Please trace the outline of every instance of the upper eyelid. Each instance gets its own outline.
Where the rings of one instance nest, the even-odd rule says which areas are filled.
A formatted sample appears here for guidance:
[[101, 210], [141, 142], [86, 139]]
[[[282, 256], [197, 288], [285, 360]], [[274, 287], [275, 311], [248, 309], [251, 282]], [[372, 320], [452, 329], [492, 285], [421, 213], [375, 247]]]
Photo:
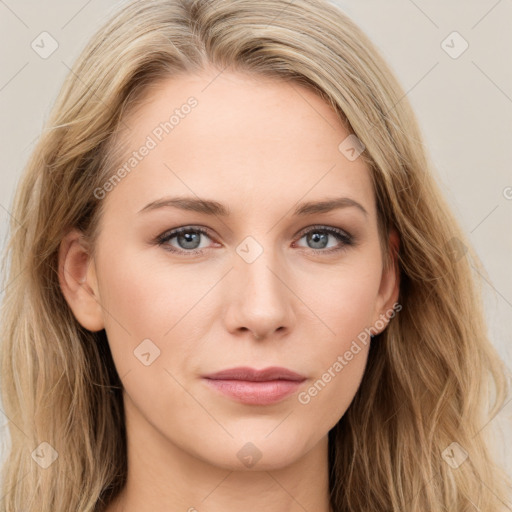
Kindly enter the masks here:
[[211, 230], [203, 226], [193, 225], [185, 225], [178, 227], [174, 228], [164, 231], [162, 234], [158, 235], [157, 239], [165, 238], [171, 235], [179, 234], [180, 232], [193, 231], [197, 231], [207, 235], [212, 238], [215, 238], [211, 234]]
[[333, 226], [319, 224], [315, 224], [301, 229], [297, 234], [296, 236], [303, 234], [316, 229], [320, 231], [322, 230], [329, 231], [333, 231], [337, 232], [340, 231], [346, 235], [347, 237], [351, 237], [353, 236], [349, 232], [344, 229]]

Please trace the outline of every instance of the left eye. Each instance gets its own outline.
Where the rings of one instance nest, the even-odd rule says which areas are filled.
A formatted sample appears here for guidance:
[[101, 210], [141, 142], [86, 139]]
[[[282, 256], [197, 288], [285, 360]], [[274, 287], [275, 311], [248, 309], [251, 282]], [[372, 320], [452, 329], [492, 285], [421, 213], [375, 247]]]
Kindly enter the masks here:
[[[324, 249], [329, 249], [322, 252], [329, 252], [343, 249], [346, 246], [352, 245], [353, 241], [351, 236], [343, 231], [336, 228], [326, 227], [314, 227], [303, 233], [300, 239], [306, 238], [307, 243], [313, 244], [313, 247], [306, 247], [313, 250]], [[327, 247], [329, 236], [333, 237], [338, 241], [338, 245]]]
[[[208, 246], [201, 246], [201, 236], [210, 238], [209, 233], [204, 229], [197, 227], [182, 227], [160, 235], [157, 240], [158, 245], [165, 246], [167, 251], [179, 253], [198, 254], [203, 252]], [[298, 240], [306, 239], [306, 243], [313, 245], [305, 248], [314, 251], [328, 253], [341, 250], [353, 244], [352, 236], [345, 232], [334, 227], [314, 226], [303, 232]], [[339, 242], [333, 246], [328, 246], [329, 236], [335, 239]], [[175, 241], [178, 246], [172, 244], [171, 241]]]

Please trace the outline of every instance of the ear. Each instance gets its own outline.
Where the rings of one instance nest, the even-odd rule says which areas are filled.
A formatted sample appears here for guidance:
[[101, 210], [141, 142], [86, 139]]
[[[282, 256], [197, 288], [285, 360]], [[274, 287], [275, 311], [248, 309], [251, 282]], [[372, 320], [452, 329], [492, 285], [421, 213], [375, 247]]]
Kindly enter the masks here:
[[[388, 246], [389, 262], [388, 266], [383, 268], [380, 286], [378, 294], [376, 314], [380, 320], [385, 322], [386, 326], [390, 319], [390, 314], [398, 300], [400, 284], [400, 274], [398, 262], [398, 256], [400, 240], [397, 230], [393, 227], [390, 231], [388, 242]], [[374, 325], [378, 322], [376, 318]], [[379, 330], [382, 332], [385, 328]]]
[[78, 322], [85, 328], [91, 331], [101, 331], [104, 327], [103, 313], [99, 300], [98, 288], [94, 263], [90, 257], [88, 247], [81, 232], [77, 230], [72, 230], [62, 239], [59, 250], [58, 272], [60, 286], [66, 300]]

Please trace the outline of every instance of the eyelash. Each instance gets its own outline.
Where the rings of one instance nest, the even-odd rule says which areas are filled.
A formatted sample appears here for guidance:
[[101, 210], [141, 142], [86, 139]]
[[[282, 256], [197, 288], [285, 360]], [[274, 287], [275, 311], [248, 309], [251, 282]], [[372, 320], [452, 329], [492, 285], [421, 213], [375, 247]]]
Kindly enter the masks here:
[[[207, 248], [188, 250], [178, 249], [166, 243], [172, 239], [183, 233], [193, 232], [202, 234], [210, 238], [212, 238], [208, 231], [203, 228], [195, 226], [184, 226], [163, 233], [156, 238], [155, 243], [159, 246], [163, 246], [167, 245], [166, 250], [172, 253], [185, 255], [200, 256], [209, 249]], [[305, 249], [317, 253], [329, 254], [336, 253], [346, 250], [348, 246], [354, 245], [354, 237], [342, 230], [332, 227], [318, 225], [316, 226], [311, 226], [304, 230], [302, 230], [298, 239], [299, 240], [311, 232], [321, 232], [333, 235], [338, 241], [343, 242], [341, 246], [324, 249], [315, 249], [303, 247]]]

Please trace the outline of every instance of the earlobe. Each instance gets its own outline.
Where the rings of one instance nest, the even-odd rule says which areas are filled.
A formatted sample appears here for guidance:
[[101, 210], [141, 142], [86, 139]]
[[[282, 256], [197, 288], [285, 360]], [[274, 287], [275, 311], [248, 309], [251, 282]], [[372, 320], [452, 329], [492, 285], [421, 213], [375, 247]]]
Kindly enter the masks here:
[[100, 304], [94, 263], [90, 258], [88, 247], [81, 232], [77, 230], [71, 230], [60, 243], [58, 267], [59, 283], [63, 294], [77, 321], [85, 328], [94, 332], [104, 329], [103, 311]]

